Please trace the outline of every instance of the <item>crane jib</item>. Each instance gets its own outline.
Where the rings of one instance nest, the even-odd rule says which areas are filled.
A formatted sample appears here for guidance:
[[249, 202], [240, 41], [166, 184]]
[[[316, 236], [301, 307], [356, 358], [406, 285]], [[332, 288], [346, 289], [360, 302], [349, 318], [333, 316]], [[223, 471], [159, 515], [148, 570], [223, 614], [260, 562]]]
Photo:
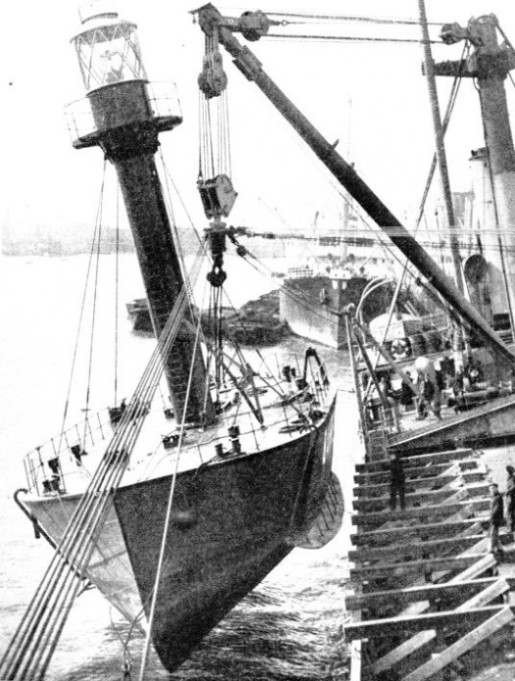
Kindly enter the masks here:
[[485, 339], [495, 352], [511, 362], [515, 363], [515, 356], [511, 351], [500, 339], [487, 322], [465, 298], [454, 284], [357, 173], [336, 151], [332, 145], [328, 142], [264, 71], [260, 62], [247, 46], [242, 46], [228, 26], [228, 22], [213, 5], [209, 4], [201, 8], [198, 13], [199, 23], [203, 31], [208, 35], [216, 31], [219, 43], [224, 46], [234, 59], [236, 65], [248, 79], [254, 82], [292, 126], [338, 181], [351, 195], [407, 258], [441, 295], [460, 315], [467, 324]]

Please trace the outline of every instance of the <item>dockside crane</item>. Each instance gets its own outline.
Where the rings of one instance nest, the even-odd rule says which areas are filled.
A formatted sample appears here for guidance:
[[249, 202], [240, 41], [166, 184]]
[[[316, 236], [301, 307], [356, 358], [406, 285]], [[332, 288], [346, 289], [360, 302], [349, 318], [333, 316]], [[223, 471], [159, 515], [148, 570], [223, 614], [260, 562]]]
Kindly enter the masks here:
[[451, 307], [458, 312], [462, 319], [487, 342], [490, 347], [511, 364], [515, 363], [515, 355], [500, 339], [487, 322], [465, 298], [454, 284], [353, 168], [321, 134], [267, 74], [259, 60], [248, 47], [241, 44], [234, 34], [239, 31], [248, 41], [255, 41], [266, 35], [273, 22], [262, 11], [246, 12], [238, 19], [223, 16], [216, 7], [209, 3], [196, 10], [199, 25], [217, 52], [217, 59], [209, 58], [204, 60], [204, 70], [201, 76], [209, 88], [210, 96], [216, 96], [216, 87], [210, 87], [209, 83], [219, 83], [221, 65], [217, 45], [222, 45], [233, 58], [234, 64], [248, 80], [253, 81], [295, 130], [337, 180], [348, 192]]

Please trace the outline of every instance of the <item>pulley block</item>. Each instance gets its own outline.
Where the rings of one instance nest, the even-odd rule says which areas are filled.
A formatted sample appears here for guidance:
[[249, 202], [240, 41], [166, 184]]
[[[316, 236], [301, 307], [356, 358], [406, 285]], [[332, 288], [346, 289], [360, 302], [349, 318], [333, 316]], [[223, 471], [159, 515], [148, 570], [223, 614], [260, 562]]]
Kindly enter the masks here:
[[267, 34], [271, 24], [267, 16], [261, 11], [259, 10], [254, 12], [248, 11], [242, 14], [239, 21], [239, 27], [243, 36], [249, 41], [256, 41], [261, 37]]
[[230, 178], [224, 174], [220, 174], [212, 179], [206, 180], [200, 180], [197, 184], [205, 213], [209, 219], [222, 216], [227, 217], [231, 210], [237, 197], [237, 193], [234, 189]]
[[214, 288], [218, 288], [222, 286], [227, 278], [226, 272], [220, 267], [213, 265], [212, 269], [207, 275], [207, 280]]
[[461, 27], [458, 23], [454, 22], [455, 23], [444, 24], [441, 30], [440, 37], [445, 44], [450, 45], [455, 44], [463, 40], [467, 39], [468, 35], [467, 29]]
[[208, 52], [204, 56], [202, 70], [198, 77], [198, 86], [208, 99], [218, 96], [227, 88], [227, 77], [223, 69], [223, 63], [222, 56], [217, 48]]
[[211, 254], [213, 258], [213, 263], [211, 271], [207, 275], [207, 280], [214, 288], [218, 288], [222, 286], [227, 278], [227, 274], [223, 269], [224, 260], [223, 255], [226, 249], [225, 243], [226, 241], [226, 233], [225, 226], [222, 222], [220, 225], [212, 229], [207, 232]]

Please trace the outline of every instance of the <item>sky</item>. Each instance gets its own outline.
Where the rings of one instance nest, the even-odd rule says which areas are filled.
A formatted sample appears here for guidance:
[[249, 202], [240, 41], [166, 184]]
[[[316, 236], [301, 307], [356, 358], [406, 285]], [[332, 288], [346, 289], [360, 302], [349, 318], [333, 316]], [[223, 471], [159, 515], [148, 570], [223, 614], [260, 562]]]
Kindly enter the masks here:
[[[421, 72], [422, 50], [419, 44], [364, 43], [263, 39], [250, 45], [268, 73], [329, 141], [339, 140], [338, 151], [355, 164], [361, 175], [399, 218], [404, 219], [417, 210], [434, 147], [433, 131], [426, 82]], [[73, 150], [62, 109], [85, 94], [70, 38], [80, 30], [77, 5], [69, 0], [31, 1], [7, 4], [3, 11], [3, 33], [0, 56], [0, 86], [2, 90], [2, 115], [0, 158], [0, 221], [20, 233], [38, 224], [43, 231], [73, 223], [94, 224], [104, 159], [99, 149]], [[228, 55], [223, 56], [229, 83], [233, 183], [239, 195], [231, 220], [260, 229], [311, 228], [317, 211], [324, 226], [335, 227], [343, 204], [330, 176], [261, 93], [234, 68]], [[119, 0], [119, 15], [136, 22], [146, 68], [151, 81], [176, 81], [184, 115], [184, 124], [160, 138], [167, 166], [193, 219], [205, 223], [195, 188], [198, 165], [198, 99], [196, 83], [202, 60], [203, 38], [189, 11], [199, 4], [182, 0]], [[471, 150], [483, 145], [477, 93], [471, 80], [464, 81], [447, 136], [452, 189], [465, 192], [470, 186], [468, 160]], [[369, 17], [418, 18], [418, 0], [360, 0], [304, 2], [297, 0], [271, 0], [260, 8], [266, 11]], [[515, 5], [505, 0], [425, 0], [429, 22], [457, 22], [465, 26], [470, 17], [494, 12], [509, 39], [515, 44]], [[419, 28], [350, 22], [339, 25], [343, 35], [419, 38]], [[435, 61], [460, 58], [462, 46], [434, 45]], [[232, 17], [259, 6], [246, 1], [238, 5], [218, 4], [221, 13]], [[440, 107], [445, 108], [452, 79], [438, 79]], [[295, 33], [331, 30], [319, 23], [289, 27]], [[515, 111], [515, 87], [507, 80], [506, 85], [511, 112]], [[439, 30], [432, 27], [432, 36], [436, 38]]]

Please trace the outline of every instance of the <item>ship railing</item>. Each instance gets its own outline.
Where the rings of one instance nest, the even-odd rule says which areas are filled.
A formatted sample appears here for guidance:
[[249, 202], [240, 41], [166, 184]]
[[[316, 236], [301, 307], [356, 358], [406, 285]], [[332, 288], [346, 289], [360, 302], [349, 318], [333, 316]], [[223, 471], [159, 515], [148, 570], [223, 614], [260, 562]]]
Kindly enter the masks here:
[[[448, 336], [449, 328], [447, 320], [436, 315], [432, 315], [424, 318], [423, 328], [408, 335], [404, 338], [390, 338], [382, 345], [387, 349], [398, 340], [404, 341], [407, 338], [408, 344], [405, 354], [399, 355], [394, 355], [394, 359], [399, 360], [410, 359], [415, 358], [420, 355], [432, 355], [444, 353], [451, 348]], [[366, 341], [362, 344], [372, 358], [377, 354], [376, 344], [369, 341]], [[359, 363], [363, 366], [364, 362], [360, 352], [358, 356]]]
[[[227, 431], [213, 436], [190, 448], [186, 435], [182, 443], [182, 447], [187, 450], [188, 464], [195, 465], [191, 456], [198, 455], [198, 467], [210, 462], [215, 454], [223, 458], [251, 450], [259, 451], [263, 446], [261, 440], [263, 429], [250, 411], [246, 413], [248, 417], [248, 425], [243, 426], [242, 418], [246, 414], [240, 414], [237, 432], [229, 433], [232, 419], [227, 420]], [[161, 473], [169, 473], [170, 469], [174, 467], [173, 462], [179, 456], [187, 453], [179, 449], [180, 439], [176, 430], [167, 436], [164, 436], [156, 450], [149, 455], [146, 464], [142, 465], [147, 457], [142, 458], [134, 462], [136, 468], [140, 467], [138, 477], [139, 481], [150, 479]], [[293, 438], [306, 431], [311, 427], [308, 419], [300, 417], [300, 411], [288, 411], [286, 403], [283, 409], [283, 417], [266, 423], [266, 429], [275, 432], [279, 431], [283, 436]], [[172, 466], [170, 466], [170, 458], [175, 456], [172, 460]], [[163, 466], [163, 471], [158, 470]], [[307, 416], [307, 411], [303, 414]]]
[[287, 278], [296, 279], [313, 277], [314, 273], [313, 268], [306, 266], [300, 267], [292, 267], [287, 269]]
[[421, 332], [423, 333], [429, 331], [437, 331], [443, 333], [449, 329], [449, 317], [443, 312], [436, 312], [428, 315], [424, 315], [420, 318], [422, 323], [422, 327]]
[[182, 119], [182, 113], [180, 101], [177, 92], [177, 88], [175, 83], [168, 81], [151, 82], [147, 83], [147, 91], [152, 114], [155, 119]]
[[[83, 466], [80, 460], [82, 456], [94, 454], [99, 443], [112, 437], [113, 426], [108, 408], [90, 415], [82, 421], [66, 429], [59, 435], [38, 446], [23, 458], [28, 489], [40, 496], [50, 493], [63, 493], [70, 492], [76, 483], [77, 492], [82, 488], [85, 476], [89, 476], [89, 466]], [[240, 427], [237, 437], [232, 439], [228, 434], [222, 434], [196, 446], [200, 465], [212, 459], [214, 449], [221, 444], [220, 452], [228, 454], [237, 450], [239, 446], [260, 450], [260, 436], [262, 428], [249, 410], [248, 415], [248, 426]], [[297, 395], [284, 395], [282, 418], [267, 422], [266, 427], [272, 429], [279, 428], [280, 432], [293, 438], [309, 426], [308, 413], [311, 402], [304, 403], [300, 402], [296, 409], [289, 408], [289, 397], [294, 404], [303, 391], [299, 391]], [[328, 387], [324, 372], [318, 366], [313, 372], [307, 389], [322, 409], [328, 392]], [[151, 458], [143, 476], [149, 478], [149, 471], [156, 469], [163, 460], [168, 460], [172, 450], [162, 442]], [[73, 450], [78, 447], [78, 458], [73, 454]], [[161, 457], [156, 457], [161, 451]], [[229, 426], [232, 419], [228, 419]]]
[[326, 367], [324, 361], [320, 360], [321, 363], [316, 365], [312, 362], [309, 363], [310, 379], [308, 382], [308, 390], [311, 391], [317, 400], [322, 401], [327, 397], [329, 391], [330, 381], [328, 380]]
[[[108, 409], [104, 409], [90, 415], [82, 421], [66, 429], [59, 435], [36, 447], [24, 457], [24, 466], [28, 489], [40, 495], [50, 492], [65, 492], [72, 478], [83, 477], [84, 471], [79, 461], [81, 456], [85, 456], [84, 452], [92, 451], [99, 442], [111, 437], [113, 430]], [[73, 455], [73, 447], [79, 447], [78, 457]]]
[[98, 128], [95, 122], [90, 102], [85, 98], [73, 101], [66, 106], [64, 110], [65, 120], [72, 144], [79, 140], [86, 139], [98, 132]]
[[365, 406], [365, 422], [367, 425], [367, 430], [366, 437], [370, 436], [375, 437], [374, 433], [389, 433], [400, 432], [400, 424], [402, 416], [399, 411], [399, 407], [397, 402], [392, 403], [387, 409], [383, 404], [378, 404], [378, 397], [368, 402]]
[[[172, 82], [146, 82], [148, 109], [145, 115], [145, 120], [152, 120], [158, 131], [170, 130], [182, 121], [182, 113], [180, 101], [177, 92], [176, 84]], [[99, 128], [95, 120], [90, 100], [86, 97], [72, 102], [66, 106], [64, 111], [66, 123], [73, 146], [79, 148], [96, 145], [99, 140]]]

